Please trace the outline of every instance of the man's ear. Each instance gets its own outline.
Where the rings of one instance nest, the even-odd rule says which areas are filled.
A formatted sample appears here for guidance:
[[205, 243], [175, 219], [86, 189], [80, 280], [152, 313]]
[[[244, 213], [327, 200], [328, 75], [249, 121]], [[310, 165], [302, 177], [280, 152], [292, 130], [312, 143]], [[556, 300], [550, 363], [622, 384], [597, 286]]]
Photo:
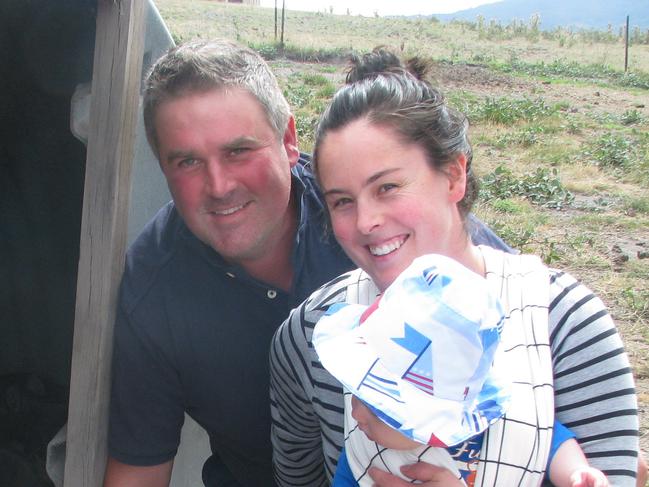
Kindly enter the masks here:
[[283, 137], [283, 144], [287, 154], [290, 165], [292, 167], [296, 165], [298, 161], [299, 157], [299, 151], [298, 146], [296, 129], [294, 116], [291, 114], [288, 121]]
[[467, 177], [466, 173], [467, 159], [466, 154], [460, 153], [456, 155], [455, 160], [449, 163], [446, 168], [446, 172], [448, 176], [449, 184], [449, 193], [453, 201], [457, 202], [461, 201], [464, 196], [466, 191]]

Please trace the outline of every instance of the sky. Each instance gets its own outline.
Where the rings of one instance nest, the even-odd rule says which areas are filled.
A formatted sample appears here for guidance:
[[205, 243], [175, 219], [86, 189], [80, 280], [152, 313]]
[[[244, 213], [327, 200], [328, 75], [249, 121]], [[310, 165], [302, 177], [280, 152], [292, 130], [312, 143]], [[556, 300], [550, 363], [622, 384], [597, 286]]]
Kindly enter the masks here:
[[[420, 14], [425, 15], [445, 13], [452, 13], [483, 4], [492, 3], [499, 0], [284, 0], [286, 10], [293, 10], [329, 12], [330, 7], [333, 7], [333, 13], [342, 15], [346, 14], [348, 8], [352, 15], [372, 16], [376, 13], [381, 16], [398, 15], [415, 15]], [[274, 7], [276, 1], [278, 8], [282, 7], [282, 0], [260, 0], [260, 6], [265, 7]]]

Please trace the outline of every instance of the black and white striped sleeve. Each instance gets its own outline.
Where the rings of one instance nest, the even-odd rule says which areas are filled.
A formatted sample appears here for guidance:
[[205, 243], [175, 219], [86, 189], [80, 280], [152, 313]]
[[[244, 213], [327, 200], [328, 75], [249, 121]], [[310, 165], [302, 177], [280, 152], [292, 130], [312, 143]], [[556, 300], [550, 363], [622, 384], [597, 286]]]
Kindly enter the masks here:
[[279, 327], [271, 343], [270, 360], [271, 437], [276, 481], [281, 486], [327, 486], [331, 480], [343, 442], [343, 410], [342, 387], [321, 365], [311, 343], [312, 332], [316, 322], [330, 304], [344, 298], [344, 276], [323, 287], [292, 312], [288, 319]]
[[574, 432], [591, 465], [602, 470], [607, 475], [612, 486], [635, 486], [639, 440], [639, 429], [637, 401], [631, 368], [621, 339], [614, 324], [603, 303], [591, 291], [568, 274], [553, 270], [551, 274], [550, 319], [550, 338], [553, 361], [556, 418]]

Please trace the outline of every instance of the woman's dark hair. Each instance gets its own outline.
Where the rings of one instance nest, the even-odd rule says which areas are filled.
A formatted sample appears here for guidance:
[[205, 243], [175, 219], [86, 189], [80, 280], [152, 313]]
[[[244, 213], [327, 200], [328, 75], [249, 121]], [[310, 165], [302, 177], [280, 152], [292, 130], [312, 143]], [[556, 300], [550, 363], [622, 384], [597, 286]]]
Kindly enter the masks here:
[[329, 106], [321, 117], [317, 128], [314, 155], [315, 172], [318, 173], [319, 149], [328, 132], [338, 130], [358, 119], [365, 118], [373, 124], [391, 127], [408, 143], [417, 144], [425, 150], [429, 163], [434, 170], [444, 172], [447, 165], [455, 160], [457, 154], [464, 154], [467, 160], [466, 169], [466, 189], [464, 197], [457, 205], [463, 217], [470, 211], [478, 193], [478, 184], [471, 168], [472, 150], [468, 137], [468, 121], [466, 117], [446, 104], [443, 95], [426, 80], [431, 64], [419, 58], [414, 58], [402, 63], [396, 55], [381, 47], [360, 57], [354, 55], [350, 60], [350, 67], [347, 74], [347, 84], [338, 90]]

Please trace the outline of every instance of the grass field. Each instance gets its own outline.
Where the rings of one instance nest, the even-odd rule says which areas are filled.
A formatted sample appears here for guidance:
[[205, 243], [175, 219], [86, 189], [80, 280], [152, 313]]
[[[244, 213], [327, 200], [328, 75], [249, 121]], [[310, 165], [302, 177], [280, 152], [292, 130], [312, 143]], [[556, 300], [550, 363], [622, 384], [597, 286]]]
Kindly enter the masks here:
[[350, 51], [365, 52], [378, 45], [386, 45], [405, 55], [428, 56], [436, 61], [434, 79], [452, 104], [470, 116], [475, 169], [482, 179], [482, 200], [476, 212], [514, 247], [541, 255], [548, 264], [570, 271], [598, 293], [610, 309], [624, 339], [636, 376], [641, 418], [641, 447], [649, 454], [649, 234], [649, 44], [634, 43], [629, 50], [629, 71], [624, 73], [624, 45], [615, 33], [578, 34], [559, 30], [544, 36], [532, 24], [499, 27], [477, 23], [443, 24], [436, 21], [361, 17], [287, 11], [283, 48], [275, 41], [274, 10], [201, 0], [158, 0], [156, 4], [177, 42], [198, 38], [227, 37], [252, 46], [267, 58], [277, 75], [296, 116], [301, 148], [310, 152], [318, 115], [343, 79], [345, 57]]

